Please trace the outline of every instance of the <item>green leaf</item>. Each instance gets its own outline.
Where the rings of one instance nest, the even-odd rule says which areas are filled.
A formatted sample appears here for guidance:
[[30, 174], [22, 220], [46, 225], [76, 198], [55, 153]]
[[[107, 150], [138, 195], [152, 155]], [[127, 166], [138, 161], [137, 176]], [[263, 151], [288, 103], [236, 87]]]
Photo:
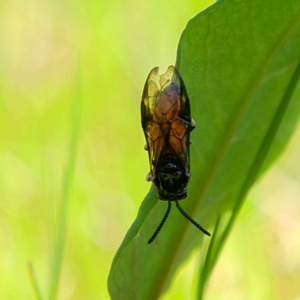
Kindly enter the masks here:
[[[298, 63], [293, 75], [277, 109], [275, 114], [263, 141], [262, 142], [246, 178], [245, 179], [238, 196], [230, 218], [227, 223], [221, 235], [218, 239], [216, 245], [213, 244], [213, 239], [210, 244], [210, 248], [213, 251], [208, 251], [203, 272], [204, 276], [201, 279], [198, 299], [202, 299], [204, 288], [206, 283], [215, 264], [237, 217], [248, 191], [257, 178], [262, 169], [263, 164], [269, 152], [287, 109], [290, 103], [300, 77], [300, 60]], [[215, 232], [213, 237], [215, 238], [217, 226], [216, 224]], [[211, 252], [213, 252], [213, 257], [211, 253]]]
[[34, 269], [32, 263], [30, 262], [28, 262], [28, 269], [31, 282], [36, 298], [36, 299], [40, 300], [44, 300], [43, 299], [39, 286], [37, 279], [35, 275]]
[[62, 267], [64, 250], [66, 239], [69, 202], [70, 202], [73, 182], [75, 173], [77, 152], [78, 148], [78, 140], [80, 125], [82, 107], [81, 84], [81, 78], [80, 61], [78, 61], [77, 66], [76, 79], [74, 91], [74, 97], [72, 105], [71, 120], [71, 132], [69, 146], [69, 155], [67, 164], [65, 170], [65, 176], [63, 186], [63, 191], [60, 210], [60, 213], [57, 226], [57, 231], [52, 259], [49, 290], [49, 300], [53, 300], [57, 299], [58, 295], [61, 271]]
[[[219, 216], [226, 216], [225, 226], [218, 229], [218, 236], [210, 250], [210, 260], [206, 268], [204, 282], [207, 280], [249, 189], [280, 154], [289, 140], [299, 117], [300, 107], [299, 67], [300, 51], [300, 1], [293, 0], [281, 2], [253, 0], [255, 1], [220, 1], [189, 21], [180, 41], [178, 49], [177, 66], [184, 80], [190, 98], [192, 115], [198, 125], [191, 135], [191, 165], [193, 177], [189, 185], [189, 197], [181, 203], [185, 210], [206, 229], [213, 228]], [[156, 299], [166, 290], [174, 273], [195, 248], [201, 245], [203, 238], [208, 239], [192, 225], [174, 208], [171, 212], [169, 218], [155, 241], [149, 246], [147, 242], [161, 220], [167, 207], [165, 202], [157, 200], [156, 191], [152, 188], [142, 204], [137, 217], [127, 234], [114, 259], [109, 276], [108, 286], [112, 299]]]

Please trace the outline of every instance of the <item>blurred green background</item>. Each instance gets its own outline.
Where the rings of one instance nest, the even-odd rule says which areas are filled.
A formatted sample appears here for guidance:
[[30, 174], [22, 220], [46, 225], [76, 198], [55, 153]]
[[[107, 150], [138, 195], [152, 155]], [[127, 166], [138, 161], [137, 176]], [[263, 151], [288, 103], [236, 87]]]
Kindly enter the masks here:
[[[111, 261], [126, 232], [136, 216], [140, 203], [151, 186], [144, 180], [148, 170], [148, 157], [143, 149], [144, 139], [140, 123], [139, 107], [143, 86], [149, 71], [158, 65], [163, 73], [170, 64], [175, 63], [178, 40], [188, 20], [212, 3], [213, 1], [76, 1], [23, 1], [11, 0], [0, 3], [0, 135], [0, 197], [0, 295], [1, 299], [33, 299], [34, 295], [27, 267], [28, 260], [32, 262], [42, 295], [48, 294], [55, 235], [64, 186], [64, 177], [69, 156], [72, 102], [79, 89], [81, 97], [81, 118], [77, 148], [76, 168], [68, 210], [67, 231], [58, 299], [109, 299], [106, 283]], [[299, 148], [300, 142], [300, 127], [284, 155], [252, 191], [216, 268], [207, 292], [207, 299], [300, 299], [300, 184]], [[199, 255], [195, 254], [179, 272], [164, 299], [192, 299], [195, 289], [195, 272], [198, 266]]]

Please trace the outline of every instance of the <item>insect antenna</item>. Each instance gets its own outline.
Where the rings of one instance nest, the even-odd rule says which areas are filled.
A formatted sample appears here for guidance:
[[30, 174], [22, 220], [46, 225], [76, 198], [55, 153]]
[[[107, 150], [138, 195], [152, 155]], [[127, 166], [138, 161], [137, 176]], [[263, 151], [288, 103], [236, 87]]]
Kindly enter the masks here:
[[177, 206], [177, 207], [182, 214], [183, 215], [193, 224], [205, 234], [209, 236], [211, 236], [211, 234], [207, 231], [199, 224], [186, 213], [179, 204], [177, 200], [175, 201]]
[[161, 222], [152, 236], [148, 241], [148, 244], [152, 243], [160, 231], [164, 224], [170, 212], [171, 208], [171, 203], [172, 202], [168, 201], [168, 207], [166, 212]]

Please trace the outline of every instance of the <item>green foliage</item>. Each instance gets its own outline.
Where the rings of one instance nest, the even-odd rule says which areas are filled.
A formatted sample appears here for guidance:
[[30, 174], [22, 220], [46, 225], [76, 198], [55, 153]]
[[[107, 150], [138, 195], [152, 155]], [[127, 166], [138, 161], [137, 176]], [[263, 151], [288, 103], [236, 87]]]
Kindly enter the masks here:
[[[201, 299], [207, 281], [249, 190], [262, 174], [280, 154], [290, 138], [299, 116], [300, 104], [300, 89], [297, 85], [300, 74], [299, 60], [300, 56], [300, 3], [292, 0], [281, 2], [255, 0], [250, 2], [240, 1], [220, 1], [191, 20], [183, 33], [178, 47], [177, 66], [185, 82], [191, 101], [192, 115], [198, 125], [192, 135], [191, 159], [193, 177], [189, 185], [189, 197], [182, 204], [185, 210], [206, 229], [211, 229], [218, 223], [218, 230], [212, 240], [199, 284], [199, 295]], [[155, 299], [164, 293], [177, 269], [193, 250], [202, 245], [203, 239], [209, 239], [192, 226], [174, 209], [156, 240], [149, 246], [147, 241], [160, 221], [166, 208], [166, 203], [157, 200], [155, 189], [153, 187], [142, 203], [137, 217], [127, 234], [114, 259], [111, 269], [108, 284], [112, 299]]]
[[[142, 150], [144, 141], [140, 125], [139, 106], [145, 72], [157, 64], [164, 67], [175, 61], [178, 39], [188, 20], [213, 1], [162, 1], [157, 0], [145, 2], [136, 0], [112, 1], [89, 0], [79, 2], [25, 1], [0, 1], [1, 14], [0, 51], [0, 199], [0, 250], [1, 296], [5, 299], [32, 299], [35, 293], [38, 299], [108, 299], [107, 278], [113, 257], [136, 213], [149, 184], [144, 180], [147, 169], [146, 152]], [[69, 123], [75, 95], [81, 97], [80, 126], [76, 149], [69, 146], [75, 127]], [[80, 81], [74, 85], [78, 55], [81, 59]], [[76, 152], [76, 169], [71, 165]], [[32, 266], [28, 275], [28, 260]]]
[[[65, 170], [59, 216], [57, 224], [53, 253], [51, 264], [51, 270], [49, 286], [49, 293], [47, 299], [52, 300], [57, 299], [61, 274], [67, 228], [68, 215], [68, 211], [75, 171], [75, 166], [78, 144], [78, 137], [80, 124], [82, 100], [80, 86], [81, 88], [79, 65], [78, 63], [77, 70], [77, 76], [75, 84], [74, 95], [71, 111], [71, 123], [68, 160]], [[29, 270], [29, 273], [37, 299], [42, 300], [43, 298], [41, 294], [38, 282], [34, 272], [34, 271], [31, 261], [28, 266]]]
[[82, 100], [81, 97], [80, 67], [78, 62], [77, 69], [77, 75], [74, 93], [74, 98], [71, 111], [71, 120], [70, 141], [67, 165], [65, 171], [65, 176], [63, 184], [63, 191], [58, 222], [56, 230], [56, 238], [54, 246], [54, 253], [51, 265], [52, 266], [49, 289], [49, 300], [55, 300], [57, 297], [59, 287], [61, 272], [67, 228], [68, 212], [68, 208], [71, 194], [75, 171], [75, 166], [78, 144], [78, 137], [80, 124]]

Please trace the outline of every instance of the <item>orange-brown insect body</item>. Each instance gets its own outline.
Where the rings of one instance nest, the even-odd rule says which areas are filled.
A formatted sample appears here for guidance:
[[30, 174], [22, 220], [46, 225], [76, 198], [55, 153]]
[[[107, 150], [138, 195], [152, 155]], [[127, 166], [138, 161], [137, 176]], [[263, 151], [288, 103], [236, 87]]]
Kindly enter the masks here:
[[150, 171], [146, 179], [153, 182], [157, 189], [158, 198], [164, 200], [168, 200], [168, 208], [161, 222], [148, 242], [152, 243], [163, 226], [170, 212], [171, 206], [171, 201], [175, 201], [177, 207], [182, 214], [192, 223], [205, 234], [211, 235], [181, 208], [178, 201], [187, 197], [187, 185], [191, 177], [189, 148], [190, 142], [190, 132], [195, 128], [195, 123], [192, 119], [190, 113], [190, 103], [184, 83], [177, 69], [173, 66], [169, 66], [167, 72], [162, 75], [158, 74], [159, 67], [154, 68], [150, 73], [146, 81], [142, 97], [141, 108], [142, 126], [146, 140], [146, 145], [145, 149], [148, 151], [150, 167]]
[[158, 68], [154, 68], [150, 73], [145, 84], [141, 105], [142, 125], [146, 139], [148, 154], [149, 152], [150, 172], [147, 179], [152, 181], [157, 189], [158, 197], [163, 200], [178, 200], [186, 198], [187, 194], [187, 185], [191, 176], [190, 169], [189, 154], [190, 134], [191, 130], [195, 127], [190, 115], [190, 107], [189, 100], [185, 86], [179, 73], [175, 67], [170, 66], [164, 75], [158, 75]]

